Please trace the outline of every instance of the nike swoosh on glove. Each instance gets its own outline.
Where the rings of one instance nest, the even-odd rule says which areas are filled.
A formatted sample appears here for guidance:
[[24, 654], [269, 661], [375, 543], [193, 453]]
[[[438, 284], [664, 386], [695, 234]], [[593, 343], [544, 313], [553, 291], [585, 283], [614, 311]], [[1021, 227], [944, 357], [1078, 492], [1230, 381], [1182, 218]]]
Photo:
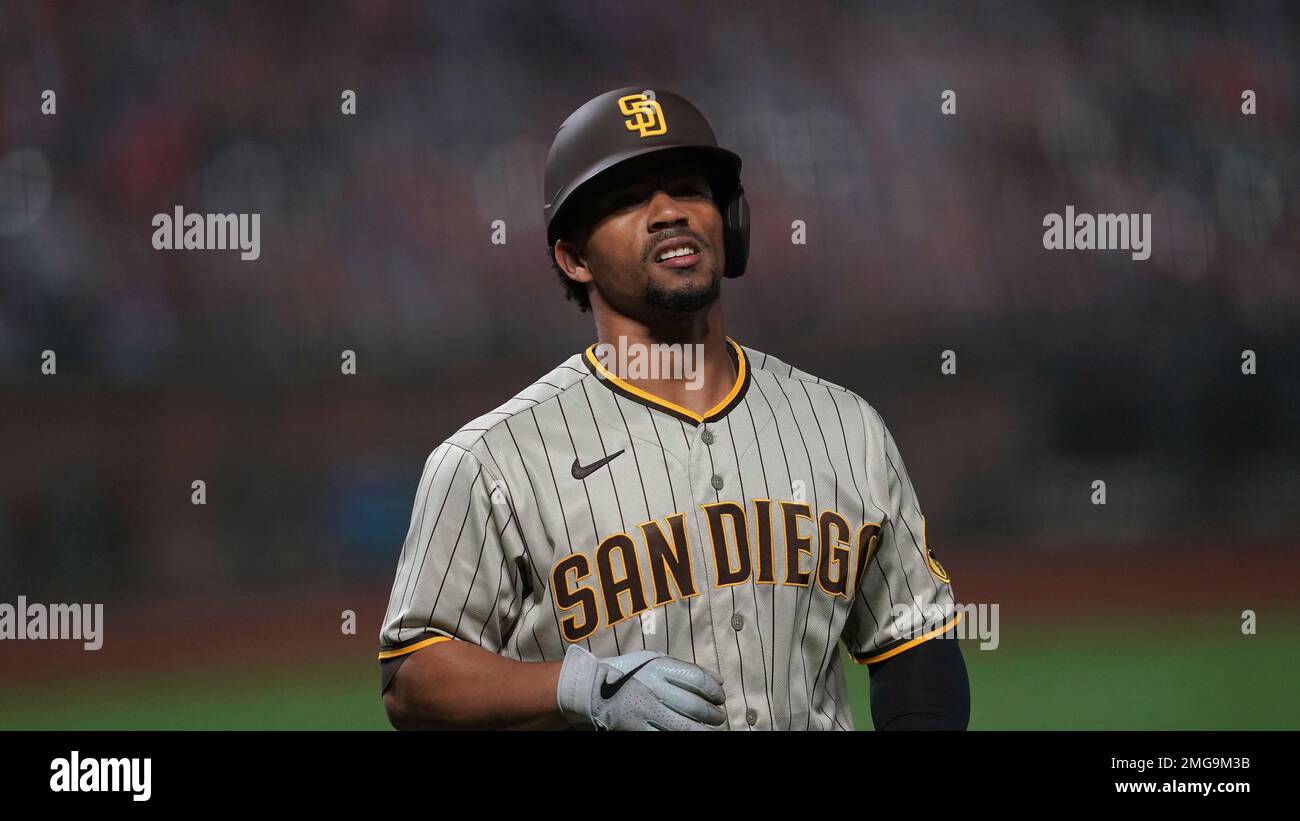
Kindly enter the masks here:
[[599, 730], [714, 730], [725, 722], [723, 682], [704, 668], [652, 650], [638, 651], [614, 657], [598, 658], [576, 644], [567, 649], [561, 670], [557, 690], [558, 704], [563, 715], [576, 726]]

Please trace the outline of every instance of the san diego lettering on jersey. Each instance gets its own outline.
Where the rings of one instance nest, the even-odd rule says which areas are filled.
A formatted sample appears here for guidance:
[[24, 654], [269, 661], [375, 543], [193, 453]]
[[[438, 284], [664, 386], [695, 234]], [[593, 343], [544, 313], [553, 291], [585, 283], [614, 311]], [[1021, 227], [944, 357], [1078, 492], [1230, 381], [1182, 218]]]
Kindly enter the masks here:
[[[859, 524], [855, 535], [846, 517], [830, 509], [815, 517], [807, 503], [754, 498], [751, 502], [754, 525], [738, 503], [724, 502], [701, 506], [707, 519], [713, 573], [709, 581], [714, 589], [747, 583], [779, 584], [810, 588], [815, 577], [817, 589], [825, 595], [851, 599], [879, 539], [879, 522]], [[623, 532], [609, 536], [594, 551], [594, 561], [584, 552], [574, 552], [555, 564], [550, 575], [557, 607], [563, 612], [580, 611], [561, 619], [561, 629], [567, 642], [581, 641], [602, 627], [615, 625], [630, 617], [701, 593], [682, 512], [666, 518], [667, 532], [658, 520], [637, 525], [640, 541]], [[780, 513], [781, 550], [774, 549], [774, 508]], [[815, 531], [816, 539], [800, 529], [804, 522]], [[645, 553], [645, 572], [639, 550]], [[647, 600], [647, 586], [653, 599]]]

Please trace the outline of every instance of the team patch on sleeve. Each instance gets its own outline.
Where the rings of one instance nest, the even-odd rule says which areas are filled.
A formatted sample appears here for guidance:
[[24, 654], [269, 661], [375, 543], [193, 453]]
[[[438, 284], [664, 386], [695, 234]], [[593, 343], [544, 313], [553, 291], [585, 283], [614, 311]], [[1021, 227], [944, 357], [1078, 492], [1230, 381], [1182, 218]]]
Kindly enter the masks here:
[[934, 553], [928, 540], [928, 536], [926, 532], [926, 520], [922, 516], [923, 530], [923, 540], [926, 550], [926, 562], [931, 573], [937, 578], [945, 583], [950, 583], [950, 578], [946, 570], [938, 560]]

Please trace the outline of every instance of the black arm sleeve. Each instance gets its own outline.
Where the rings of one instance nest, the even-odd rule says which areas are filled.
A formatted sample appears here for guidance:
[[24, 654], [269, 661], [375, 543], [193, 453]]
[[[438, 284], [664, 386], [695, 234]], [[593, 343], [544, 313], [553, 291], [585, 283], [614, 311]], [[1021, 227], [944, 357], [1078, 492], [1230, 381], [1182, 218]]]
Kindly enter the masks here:
[[883, 661], [869, 665], [871, 713], [876, 730], [966, 730], [969, 720], [970, 698], [968, 677], [958, 640], [935, 638]]
[[409, 654], [393, 658], [385, 659], [380, 662], [380, 678], [381, 696], [387, 690], [395, 676], [399, 667], [409, 658]]

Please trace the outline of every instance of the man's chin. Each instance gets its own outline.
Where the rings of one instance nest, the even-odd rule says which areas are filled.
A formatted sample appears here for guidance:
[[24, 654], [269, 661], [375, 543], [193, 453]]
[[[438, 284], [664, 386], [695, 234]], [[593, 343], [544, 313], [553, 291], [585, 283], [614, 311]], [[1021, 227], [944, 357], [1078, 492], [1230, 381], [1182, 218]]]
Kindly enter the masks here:
[[679, 282], [669, 286], [660, 283], [651, 278], [648, 282], [644, 296], [645, 305], [672, 313], [687, 313], [696, 312], [712, 305], [720, 296], [721, 278], [715, 275], [705, 282]]

